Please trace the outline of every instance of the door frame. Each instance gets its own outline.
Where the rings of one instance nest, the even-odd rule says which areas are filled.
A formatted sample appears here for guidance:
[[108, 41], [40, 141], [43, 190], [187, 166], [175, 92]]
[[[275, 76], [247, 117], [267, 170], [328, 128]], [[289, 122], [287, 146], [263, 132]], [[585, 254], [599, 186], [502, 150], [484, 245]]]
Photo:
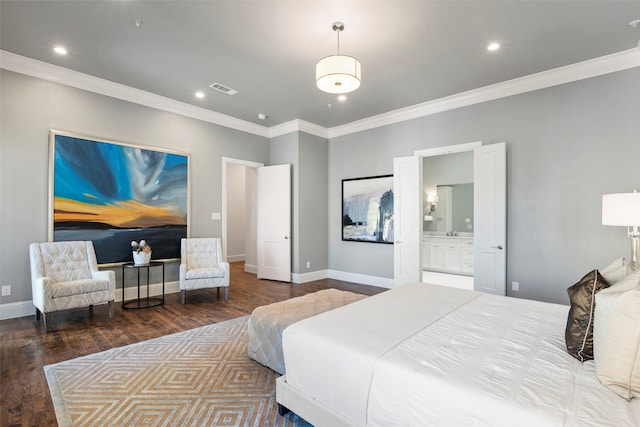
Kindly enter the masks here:
[[[421, 163], [424, 157], [428, 157], [451, 154], [461, 153], [470, 151], [472, 152], [477, 148], [483, 146], [482, 141], [474, 141], [474, 142], [451, 145], [419, 150], [414, 151], [414, 156], [419, 156]], [[422, 243], [419, 250], [420, 271], [423, 272], [422, 261], [423, 256], [422, 251]], [[420, 184], [422, 187], [424, 180], [424, 171], [422, 167], [420, 170]], [[420, 206], [424, 206], [424, 191], [420, 191]], [[422, 272], [420, 278], [422, 281]], [[475, 209], [475, 202], [474, 207]]]
[[[474, 152], [474, 181], [476, 178], [476, 162], [477, 153], [476, 149], [479, 149], [483, 147], [482, 141], [478, 141], [476, 142], [466, 143], [420, 150], [415, 150], [414, 155], [419, 157], [421, 162], [424, 157], [436, 156], [439, 155], [452, 154], [470, 151]], [[477, 212], [478, 206], [478, 201], [476, 201], [476, 192], [474, 189], [474, 212]], [[424, 206], [424, 191], [420, 191], [420, 205]], [[421, 167], [420, 180], [420, 185], [422, 185], [424, 179], [423, 177], [424, 171]], [[421, 264], [422, 262], [422, 245], [419, 246], [419, 258]], [[478, 224], [474, 220], [474, 235], [477, 230]], [[506, 281], [506, 262], [504, 268], [504, 280]], [[474, 261], [476, 257], [476, 246], [474, 243]], [[507, 195], [505, 190], [505, 198], [504, 202], [506, 205], [506, 199]], [[503, 184], [506, 185], [506, 177], [505, 175]], [[474, 289], [476, 288], [475, 279], [474, 280]], [[506, 283], [504, 295], [506, 295]], [[505, 164], [505, 174], [506, 172], [506, 162]], [[422, 267], [421, 265], [420, 271], [422, 271]], [[474, 185], [478, 184], [475, 181]], [[506, 241], [501, 244], [506, 244]]]
[[452, 145], [419, 150], [414, 151], [414, 156], [424, 157], [428, 157], [440, 155], [460, 153], [462, 152], [473, 151], [474, 149], [483, 146], [482, 141], [474, 141], [476, 142], [465, 143]]
[[223, 255], [223, 259], [226, 263], [227, 257], [227, 238], [228, 234], [227, 225], [227, 201], [228, 187], [229, 183], [227, 182], [228, 168], [229, 164], [239, 165], [256, 169], [264, 166], [264, 163], [257, 162], [233, 158], [227, 157], [222, 157], [222, 177], [221, 181], [222, 185], [222, 192], [221, 199], [222, 197], [221, 210], [221, 232]]

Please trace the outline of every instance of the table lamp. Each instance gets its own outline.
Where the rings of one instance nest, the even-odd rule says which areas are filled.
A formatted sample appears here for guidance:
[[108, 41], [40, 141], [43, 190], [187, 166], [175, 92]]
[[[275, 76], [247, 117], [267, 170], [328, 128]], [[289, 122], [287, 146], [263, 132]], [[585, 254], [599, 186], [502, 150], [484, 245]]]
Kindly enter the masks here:
[[639, 230], [640, 222], [640, 193], [636, 191], [632, 193], [624, 193], [606, 194], [602, 196], [602, 225], [625, 226], [628, 228], [628, 235], [631, 239], [631, 257], [629, 265], [634, 269], [638, 268], [640, 252], [640, 234]]

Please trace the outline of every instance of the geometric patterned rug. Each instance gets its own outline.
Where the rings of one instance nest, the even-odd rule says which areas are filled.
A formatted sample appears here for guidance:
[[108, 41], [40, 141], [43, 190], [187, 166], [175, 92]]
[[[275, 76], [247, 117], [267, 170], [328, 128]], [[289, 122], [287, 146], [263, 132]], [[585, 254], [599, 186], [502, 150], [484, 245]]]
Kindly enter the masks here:
[[50, 365], [44, 367], [59, 426], [169, 426], [306, 427], [311, 426], [292, 412], [283, 417], [278, 415], [275, 397], [275, 380], [280, 375], [248, 358], [247, 353], [248, 338], [247, 327], [248, 316], [234, 319]]

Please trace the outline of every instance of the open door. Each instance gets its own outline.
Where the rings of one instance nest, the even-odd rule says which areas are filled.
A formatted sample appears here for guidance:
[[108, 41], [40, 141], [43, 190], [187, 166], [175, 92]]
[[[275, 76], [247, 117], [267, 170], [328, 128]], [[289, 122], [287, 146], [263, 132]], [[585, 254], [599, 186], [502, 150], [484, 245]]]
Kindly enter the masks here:
[[422, 159], [417, 156], [394, 158], [394, 285], [398, 286], [407, 283], [417, 282], [421, 281], [422, 265], [421, 261], [422, 223], [421, 207], [422, 205], [421, 176]]
[[258, 278], [287, 282], [291, 282], [291, 164], [280, 165], [257, 168], [257, 245], [257, 256], [258, 260], [257, 271]]
[[506, 295], [506, 143], [500, 143], [475, 148], [474, 153], [474, 210], [476, 225], [474, 236], [474, 290], [501, 295]]

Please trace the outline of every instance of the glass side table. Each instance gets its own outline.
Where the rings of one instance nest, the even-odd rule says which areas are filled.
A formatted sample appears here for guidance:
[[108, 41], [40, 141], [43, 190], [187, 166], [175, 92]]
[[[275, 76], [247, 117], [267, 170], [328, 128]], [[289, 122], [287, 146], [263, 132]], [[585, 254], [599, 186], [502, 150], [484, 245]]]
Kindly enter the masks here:
[[[164, 304], [165, 284], [165, 266], [164, 262], [155, 261], [151, 261], [146, 264], [135, 264], [132, 262], [124, 263], [122, 266], [122, 279], [123, 283], [122, 290], [122, 307], [126, 309], [137, 309], [153, 307]], [[154, 267], [162, 267], [162, 297], [149, 297], [149, 285], [150, 269]], [[137, 272], [137, 299], [125, 301], [125, 271], [135, 269]], [[146, 279], [146, 297], [141, 297], [140, 285], [140, 270], [146, 268], [147, 272]]]

